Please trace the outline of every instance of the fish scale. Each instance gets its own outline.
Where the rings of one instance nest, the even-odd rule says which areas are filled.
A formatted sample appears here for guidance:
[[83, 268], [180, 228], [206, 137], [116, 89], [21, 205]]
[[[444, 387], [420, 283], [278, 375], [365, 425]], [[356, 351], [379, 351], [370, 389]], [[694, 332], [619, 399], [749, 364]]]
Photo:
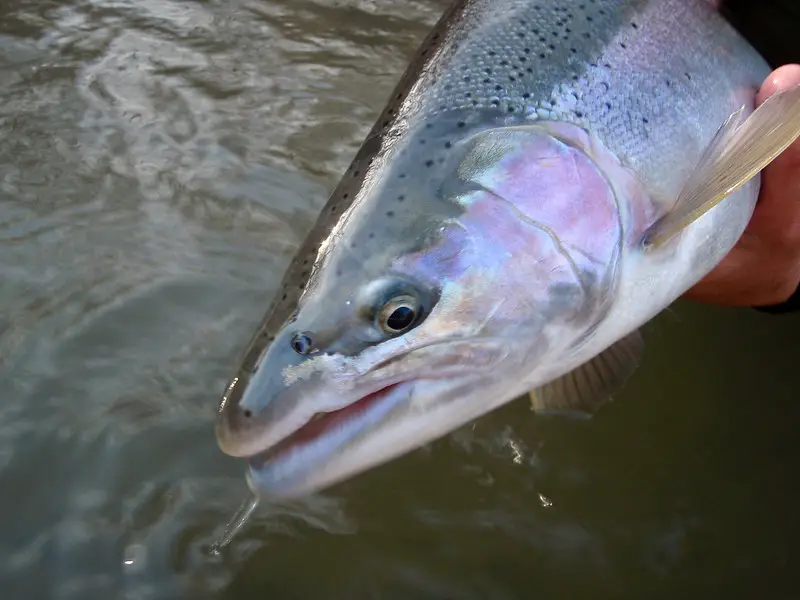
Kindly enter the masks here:
[[[442, 112], [486, 107], [517, 115], [525, 121], [542, 118], [567, 122], [591, 129], [619, 159], [644, 176], [662, 198], [672, 198], [691, 165], [684, 155], [698, 158], [707, 139], [739, 105], [733, 92], [752, 93], [770, 71], [767, 64], [704, 0], [620, 1], [598, 0], [583, 2], [501, 0], [493, 3], [469, 2], [464, 11], [464, 26], [441, 45], [437, 63], [419, 85], [427, 90], [414, 99], [407, 115], [429, 119]], [[691, 127], [673, 128], [674, 113], [689, 116]], [[676, 15], [683, 15], [684, 26], [674, 27]], [[672, 45], [682, 48], [680, 53], [666, 52]]]

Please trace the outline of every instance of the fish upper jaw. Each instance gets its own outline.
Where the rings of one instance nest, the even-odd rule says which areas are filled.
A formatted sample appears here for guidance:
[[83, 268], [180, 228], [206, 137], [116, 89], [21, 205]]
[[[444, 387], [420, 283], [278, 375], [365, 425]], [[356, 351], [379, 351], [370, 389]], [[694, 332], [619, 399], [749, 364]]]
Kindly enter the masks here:
[[221, 450], [231, 456], [248, 458], [262, 456], [316, 421], [335, 418], [358, 403], [387, 390], [407, 389], [416, 380], [455, 377], [465, 373], [475, 374], [492, 368], [505, 358], [507, 351], [502, 341], [491, 339], [478, 340], [458, 340], [432, 344], [380, 360], [370, 357], [367, 369], [359, 369], [354, 364], [355, 359], [339, 356], [320, 356], [313, 359], [320, 361], [316, 367], [309, 361], [308, 368], [301, 368], [299, 376], [290, 369], [284, 369], [281, 378], [267, 362], [247, 379], [240, 377], [231, 382], [221, 402], [216, 424], [216, 436]]

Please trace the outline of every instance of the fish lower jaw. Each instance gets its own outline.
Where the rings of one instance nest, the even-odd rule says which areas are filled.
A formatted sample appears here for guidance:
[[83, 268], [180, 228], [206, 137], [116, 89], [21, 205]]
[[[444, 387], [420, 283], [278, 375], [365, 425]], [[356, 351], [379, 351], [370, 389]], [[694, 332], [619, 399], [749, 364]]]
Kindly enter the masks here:
[[364, 431], [377, 425], [386, 418], [395, 407], [408, 398], [414, 384], [413, 380], [390, 384], [357, 400], [338, 410], [316, 414], [301, 427], [270, 448], [253, 456], [248, 459], [250, 473], [248, 477], [251, 487], [258, 493], [279, 495], [285, 481], [301, 477], [302, 473], [322, 462]]

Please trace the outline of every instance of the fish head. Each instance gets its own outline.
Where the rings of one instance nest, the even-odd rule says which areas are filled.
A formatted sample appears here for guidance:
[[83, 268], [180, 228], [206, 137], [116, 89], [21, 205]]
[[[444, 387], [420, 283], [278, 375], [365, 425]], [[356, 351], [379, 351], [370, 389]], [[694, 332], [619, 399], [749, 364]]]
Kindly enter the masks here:
[[291, 497], [319, 490], [424, 445], [531, 389], [533, 383], [559, 374], [565, 350], [587, 332], [595, 312], [586, 286], [587, 274], [548, 226], [535, 220], [502, 195], [517, 178], [510, 157], [519, 152], [552, 152], [552, 137], [524, 149], [517, 139], [467, 135], [440, 145], [450, 150], [442, 160], [427, 157], [416, 171], [411, 170], [420, 157], [408, 153], [376, 159], [356, 198], [319, 246], [311, 274], [294, 310], [276, 328], [274, 339], [232, 383], [221, 404], [217, 426], [218, 442], [227, 454], [249, 458], [249, 482], [254, 491], [278, 497]]

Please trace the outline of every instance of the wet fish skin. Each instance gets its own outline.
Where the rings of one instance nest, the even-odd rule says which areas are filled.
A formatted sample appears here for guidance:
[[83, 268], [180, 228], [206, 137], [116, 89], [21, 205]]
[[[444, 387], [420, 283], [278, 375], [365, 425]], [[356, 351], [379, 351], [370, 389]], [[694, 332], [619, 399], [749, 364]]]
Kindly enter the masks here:
[[[655, 254], [642, 253], [638, 243], [647, 228], [670, 208], [719, 125], [738, 107], [753, 110], [755, 91], [770, 69], [754, 50], [702, 0], [559, 2], [552, 0], [469, 0], [454, 3], [430, 34], [285, 275], [282, 286], [221, 403], [217, 431], [221, 447], [231, 455], [250, 457], [252, 485], [275, 495], [292, 496], [319, 489], [403, 454], [586, 362], [654, 316], [712, 268], [738, 239], [752, 212], [759, 186], [758, 176], [693, 224], [678, 241]], [[373, 411], [339, 425], [335, 433], [270, 460], [264, 453], [318, 414], [348, 407], [364, 396], [397, 383]], [[415, 326], [400, 335], [388, 335], [374, 324], [382, 303], [399, 295], [411, 299], [421, 316]], [[296, 352], [299, 334], [312, 345], [310, 355]]]

